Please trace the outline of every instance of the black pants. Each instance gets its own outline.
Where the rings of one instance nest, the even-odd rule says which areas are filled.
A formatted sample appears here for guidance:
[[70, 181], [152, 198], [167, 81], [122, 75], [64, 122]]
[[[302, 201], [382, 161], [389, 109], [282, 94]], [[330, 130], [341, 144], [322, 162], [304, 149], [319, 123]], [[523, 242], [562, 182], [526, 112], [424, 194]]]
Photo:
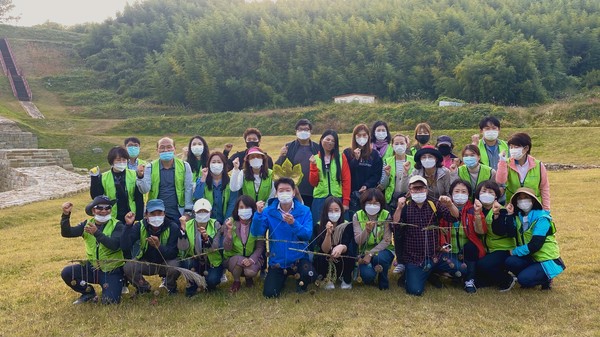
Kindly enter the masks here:
[[512, 279], [507, 270], [505, 264], [505, 260], [510, 256], [509, 251], [496, 251], [487, 254], [477, 262], [477, 279], [479, 286], [500, 285], [501, 286], [507, 283]]
[[263, 295], [268, 298], [280, 297], [279, 296], [285, 285], [286, 280], [288, 276], [292, 276], [299, 274], [300, 278], [296, 280], [297, 290], [306, 290], [308, 285], [317, 279], [317, 275], [312, 265], [308, 259], [301, 259], [288, 268], [280, 268], [269, 266], [268, 272], [264, 282]]
[[[331, 281], [335, 282], [341, 275], [344, 282], [350, 284], [352, 280], [352, 275], [356, 260], [349, 258], [338, 258], [335, 263], [336, 273], [336, 279]], [[314, 255], [313, 262], [315, 267], [318, 275], [320, 275], [324, 278], [328, 273], [329, 266], [328, 257], [319, 255]]]

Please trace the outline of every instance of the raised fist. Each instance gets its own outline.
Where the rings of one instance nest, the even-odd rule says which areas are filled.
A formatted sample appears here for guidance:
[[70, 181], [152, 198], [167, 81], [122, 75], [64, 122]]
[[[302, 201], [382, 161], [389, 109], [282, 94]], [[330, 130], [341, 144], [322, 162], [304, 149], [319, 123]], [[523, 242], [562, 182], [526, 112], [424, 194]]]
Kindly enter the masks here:
[[70, 202], [64, 202], [62, 206], [62, 210], [64, 215], [68, 215], [72, 212], [73, 204]]

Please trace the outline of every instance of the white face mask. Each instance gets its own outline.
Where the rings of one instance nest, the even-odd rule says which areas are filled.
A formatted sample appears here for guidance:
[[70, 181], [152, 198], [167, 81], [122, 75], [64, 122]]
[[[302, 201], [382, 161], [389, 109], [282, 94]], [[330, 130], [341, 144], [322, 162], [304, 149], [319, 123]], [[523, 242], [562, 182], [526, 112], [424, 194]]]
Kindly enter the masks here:
[[484, 138], [489, 141], [493, 141], [497, 139], [499, 135], [499, 131], [497, 130], [486, 130], [488, 131], [484, 131], [483, 134]]
[[432, 158], [421, 159], [421, 165], [425, 168], [427, 169], [435, 167], [436, 163], [437, 163], [436, 159]]
[[207, 223], [210, 219], [210, 213], [206, 213], [202, 212], [204, 213], [196, 213], [195, 215], [195, 219], [197, 223]]
[[118, 162], [120, 163], [115, 163], [114, 162], [113, 167], [116, 171], [121, 172], [125, 170], [128, 166], [126, 162]]
[[297, 131], [296, 134], [298, 139], [303, 140], [309, 139], [311, 135], [311, 132], [309, 131]]
[[406, 145], [400, 144], [396, 145], [394, 145], [393, 148], [396, 154], [400, 155], [405, 153], [406, 149]]
[[252, 158], [254, 159], [250, 159], [249, 163], [251, 167], [257, 169], [261, 167], [262, 167], [263, 161], [263, 159], [261, 158]]
[[359, 136], [355, 137], [356, 141], [359, 146], [364, 146], [366, 145], [368, 141], [368, 137], [357, 137]]
[[278, 193], [277, 197], [280, 203], [284, 204], [288, 204], [292, 202], [293, 198], [293, 193], [291, 192], [282, 192]]
[[156, 228], [159, 227], [163, 224], [164, 220], [164, 216], [151, 216], [149, 217], [148, 218], [148, 223], [152, 226]]
[[384, 140], [386, 139], [388, 135], [387, 131], [376, 131], [375, 134], [376, 139], [379, 140]]
[[469, 197], [467, 194], [459, 193], [455, 193], [452, 197], [455, 204], [458, 205], [464, 205], [468, 201]]
[[366, 204], [365, 207], [365, 212], [370, 215], [372, 216], [378, 214], [381, 208], [379, 204]]
[[218, 175], [222, 173], [223, 171], [223, 164], [221, 163], [211, 163], [210, 165], [210, 169], [213, 174]]
[[340, 219], [341, 215], [341, 213], [339, 212], [328, 212], [328, 217], [331, 222], [336, 222]]
[[422, 192], [420, 193], [411, 193], [411, 197], [413, 201], [420, 204], [421, 203], [425, 202], [427, 198], [427, 192]]
[[517, 200], [517, 207], [523, 211], [523, 212], [527, 213], [532, 209], [533, 205], [532, 200], [530, 199], [521, 199]]
[[516, 160], [520, 160], [523, 156], [523, 148], [519, 147], [520, 148], [512, 148], [509, 150], [510, 154], [510, 157], [514, 158]]
[[195, 145], [191, 147], [191, 152], [196, 156], [200, 156], [202, 155], [204, 150], [204, 146], [202, 145]]
[[238, 209], [238, 212], [239, 218], [243, 220], [247, 220], [251, 218], [252, 216], [252, 209], [250, 208], [247, 208], [243, 209]]
[[488, 205], [494, 202], [495, 198], [496, 199], [494, 195], [490, 193], [481, 193], [479, 196], [479, 201], [480, 199], [481, 203]]
[[112, 215], [110, 214], [106, 215], [103, 215], [105, 216], [99, 215], [95, 215], [94, 218], [96, 223], [105, 223], [109, 221], [112, 217]]

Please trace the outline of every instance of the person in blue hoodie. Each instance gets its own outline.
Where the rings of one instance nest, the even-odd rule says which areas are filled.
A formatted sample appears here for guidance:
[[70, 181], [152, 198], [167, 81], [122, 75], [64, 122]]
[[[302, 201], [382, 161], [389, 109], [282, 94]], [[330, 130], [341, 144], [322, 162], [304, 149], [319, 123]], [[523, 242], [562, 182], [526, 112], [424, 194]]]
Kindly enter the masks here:
[[515, 275], [522, 288], [532, 288], [540, 284], [542, 290], [551, 290], [552, 279], [564, 271], [565, 266], [560, 256], [558, 244], [555, 237], [556, 228], [549, 211], [542, 209], [542, 205], [532, 189], [522, 187], [517, 190], [506, 207], [508, 215], [506, 219], [506, 225], [509, 235], [516, 238], [517, 246], [510, 251], [510, 256], [505, 261], [506, 268]]
[[264, 237], [268, 229], [269, 233], [268, 237], [270, 249], [268, 272], [264, 282], [263, 295], [268, 298], [278, 297], [283, 289], [288, 276], [296, 276], [296, 292], [305, 292], [308, 285], [316, 280], [316, 273], [313, 266], [309, 260], [307, 253], [289, 249], [305, 250], [312, 235], [313, 224], [310, 209], [295, 198], [295, 184], [292, 179], [283, 177], [274, 182], [277, 198], [267, 208], [264, 201], [257, 202], [257, 210], [254, 215], [251, 227], [251, 235]]

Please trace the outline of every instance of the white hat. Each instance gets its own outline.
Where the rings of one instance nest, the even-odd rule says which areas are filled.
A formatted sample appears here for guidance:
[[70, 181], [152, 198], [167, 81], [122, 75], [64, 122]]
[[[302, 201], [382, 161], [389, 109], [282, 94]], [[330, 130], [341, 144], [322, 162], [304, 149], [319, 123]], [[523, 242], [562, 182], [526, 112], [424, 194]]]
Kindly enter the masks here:
[[427, 180], [423, 177], [419, 175], [414, 175], [416, 176], [412, 176], [409, 180], [409, 185], [410, 185], [417, 182], [422, 182], [425, 186], [429, 185], [427, 183]]
[[208, 200], [203, 198], [198, 200], [194, 203], [193, 209], [195, 213], [201, 210], [205, 210], [209, 212], [211, 212], [212, 208], [212, 206]]

